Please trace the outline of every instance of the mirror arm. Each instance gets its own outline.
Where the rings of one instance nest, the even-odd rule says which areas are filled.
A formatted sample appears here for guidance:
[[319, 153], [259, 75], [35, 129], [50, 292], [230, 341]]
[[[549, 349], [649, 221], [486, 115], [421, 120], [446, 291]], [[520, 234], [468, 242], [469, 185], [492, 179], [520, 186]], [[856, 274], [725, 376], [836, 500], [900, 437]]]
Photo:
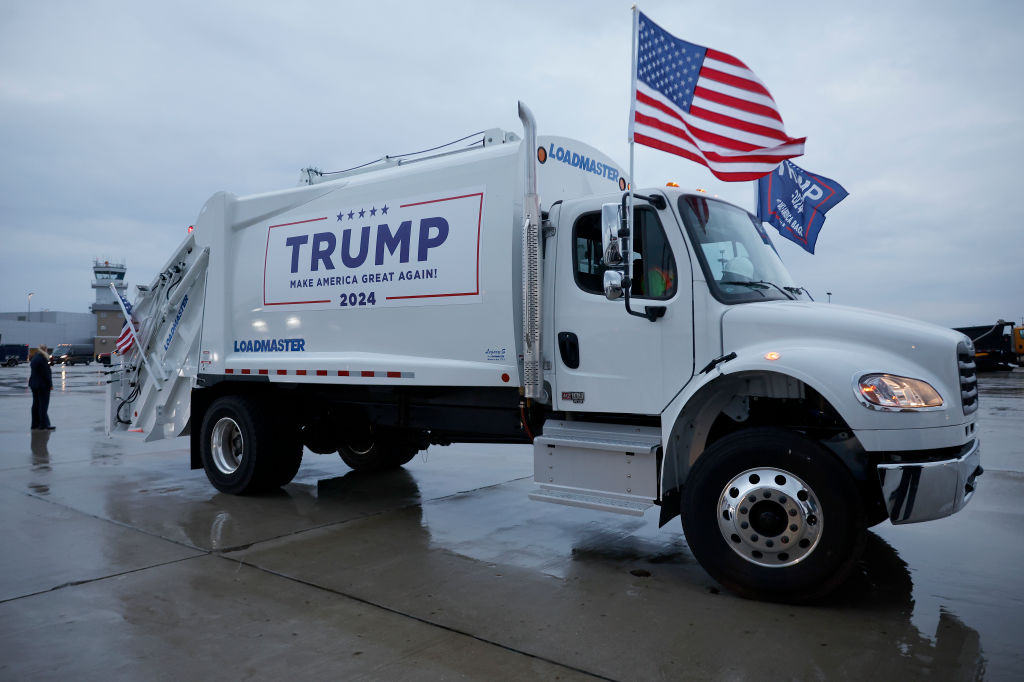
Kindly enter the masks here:
[[[665, 315], [666, 310], [665, 306], [645, 306], [645, 312], [634, 311], [630, 305], [631, 278], [629, 272], [631, 265], [629, 242], [631, 236], [627, 225], [628, 209], [627, 205], [628, 193], [623, 193], [619, 237], [623, 245], [623, 255], [626, 270], [622, 280], [623, 296], [627, 313], [634, 316], [641, 317], [653, 322]], [[657, 195], [648, 195], [633, 194], [634, 198], [638, 198], [649, 202], [655, 209], [662, 210], [668, 206], [663, 196]]]
[[645, 306], [644, 312], [634, 311], [630, 305], [630, 293], [631, 279], [628, 275], [623, 277], [622, 283], [623, 287], [623, 296], [625, 303], [625, 310], [631, 315], [644, 318], [651, 322], [654, 322], [665, 315], [666, 310], [666, 306]]

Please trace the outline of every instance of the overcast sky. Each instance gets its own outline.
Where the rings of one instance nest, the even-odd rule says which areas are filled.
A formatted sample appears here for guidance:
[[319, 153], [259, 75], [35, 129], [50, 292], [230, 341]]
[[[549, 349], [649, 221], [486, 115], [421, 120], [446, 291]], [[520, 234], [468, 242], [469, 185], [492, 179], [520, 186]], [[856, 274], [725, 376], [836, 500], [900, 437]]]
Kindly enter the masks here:
[[[342, 169], [389, 154], [420, 150], [493, 126], [520, 132], [515, 103], [522, 98], [536, 114], [540, 133], [570, 136], [598, 147], [626, 166], [630, 67], [630, 2], [485, 2], [66, 2], [4, 2], [0, 33], [0, 311], [25, 311], [30, 290], [33, 310], [89, 311], [92, 258], [124, 259], [131, 283], [149, 283], [213, 192], [255, 193], [295, 186], [301, 168]], [[771, 90], [791, 136], [807, 136], [806, 153], [796, 164], [841, 182], [851, 195], [829, 213], [813, 256], [778, 236], [774, 241], [795, 278], [819, 299], [900, 314], [954, 327], [1024, 317], [1024, 219], [1016, 164], [1024, 157], [1024, 2], [801, 2], [649, 0], [640, 8], [674, 36], [739, 56]], [[718, 183], [703, 166], [639, 146], [636, 155], [636, 185], [701, 187], [753, 210], [752, 183]]]

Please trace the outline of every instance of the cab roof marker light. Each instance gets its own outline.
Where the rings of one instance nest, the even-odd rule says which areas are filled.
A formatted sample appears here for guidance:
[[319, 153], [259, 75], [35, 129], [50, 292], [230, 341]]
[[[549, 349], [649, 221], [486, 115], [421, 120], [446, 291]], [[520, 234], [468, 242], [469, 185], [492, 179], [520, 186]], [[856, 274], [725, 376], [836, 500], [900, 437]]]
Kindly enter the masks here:
[[764, 354], [764, 358], [769, 361], [775, 361], [781, 358], [781, 354], [775, 351], [771, 351]]

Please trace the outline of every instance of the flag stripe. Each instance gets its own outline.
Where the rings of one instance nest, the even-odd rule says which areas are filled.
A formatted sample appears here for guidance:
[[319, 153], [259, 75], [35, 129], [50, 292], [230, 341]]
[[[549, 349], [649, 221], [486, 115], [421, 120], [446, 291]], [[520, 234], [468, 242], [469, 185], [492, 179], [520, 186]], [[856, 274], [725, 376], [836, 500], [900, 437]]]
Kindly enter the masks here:
[[723, 171], [732, 169], [754, 171], [768, 168], [770, 173], [784, 159], [792, 153], [792, 147], [786, 146], [771, 150], [764, 150], [764, 154], [752, 155], [726, 155], [709, 152], [700, 148], [691, 141], [655, 127], [639, 127], [639, 133], [649, 138], [657, 139], [684, 149], [688, 149], [702, 158], [702, 163], [710, 168]]
[[[712, 152], [689, 138], [684, 138], [654, 126], [647, 126], [637, 124], [637, 131], [645, 136], [661, 140], [688, 149], [696, 153], [720, 170], [728, 170], [728, 166], [745, 167], [751, 170], [759, 167], [771, 169], [794, 151], [794, 146], [784, 145], [774, 148], [758, 149], [758, 154], [730, 152], [728, 150], [723, 153]], [[768, 160], [755, 160], [755, 158], [768, 156]]]
[[773, 99], [765, 96], [718, 82], [705, 79], [700, 81], [700, 89], [734, 97], [738, 99], [748, 101], [755, 104], [759, 104], [770, 108], [778, 113]]
[[750, 71], [746, 64], [737, 58], [729, 54], [711, 48], [707, 48], [706, 55], [706, 59], [710, 59], [739, 67], [748, 71]]
[[760, 143], [767, 144], [773, 144], [780, 135], [785, 137], [785, 131], [777, 120], [760, 116], [706, 99], [694, 98], [691, 108], [691, 124], [696, 116], [692, 111], [703, 112], [710, 112], [745, 122], [775, 132], [772, 136], [765, 137]]
[[[648, 115], [643, 107], [638, 107], [635, 119], [637, 124], [658, 127], [652, 124], [656, 121], [677, 130], [685, 131], [683, 135], [675, 134], [697, 144], [698, 139], [704, 150], [734, 155], [752, 152], [763, 148], [763, 145], [746, 143], [730, 137], [717, 134], [690, 124], [683, 129], [678, 128], [673, 121], [667, 120], [662, 117]], [[667, 132], [670, 128], [661, 128]]]
[[[638, 86], [637, 97], [638, 111], [644, 109], [643, 104], [658, 110], [644, 112], [649, 115], [661, 118], [667, 114], [685, 124], [694, 138], [705, 140], [712, 144], [721, 144], [726, 147], [743, 151], [753, 150], [759, 148], [776, 146], [781, 142], [790, 143], [793, 139], [786, 137], [784, 131], [762, 126], [758, 129], [748, 126], [744, 129], [729, 124], [733, 120], [741, 120], [737, 117], [715, 118], [716, 112], [709, 111], [705, 116], [703, 107], [693, 107], [689, 114], [681, 111], [671, 102], [666, 100], [661, 93]], [[734, 140], [743, 144], [735, 145], [720, 142], [721, 138]], [[694, 109], [703, 114], [699, 117], [694, 115]], [[771, 134], [761, 134], [761, 130], [766, 130]], [[709, 135], [719, 136], [719, 139], [710, 138]]]
[[789, 139], [783, 132], [734, 117], [722, 114], [700, 107], [691, 107], [690, 112], [691, 116], [709, 121], [730, 128], [751, 133], [783, 142]]
[[695, 99], [699, 98], [745, 111], [760, 116], [777, 120], [781, 123], [781, 117], [775, 109], [769, 106], [732, 96], [709, 89], [705, 87], [696, 87], [694, 93]]
[[725, 181], [747, 181], [754, 180], [767, 174], [761, 170], [747, 171], [720, 171], [710, 167], [703, 159], [689, 151], [667, 142], [640, 134], [635, 134], [636, 142], [689, 159], [709, 167], [710, 171], [719, 179]]
[[751, 92], [771, 97], [767, 89], [761, 83], [745, 78], [736, 76], [704, 66], [700, 72], [700, 79], [714, 81], [722, 83]]

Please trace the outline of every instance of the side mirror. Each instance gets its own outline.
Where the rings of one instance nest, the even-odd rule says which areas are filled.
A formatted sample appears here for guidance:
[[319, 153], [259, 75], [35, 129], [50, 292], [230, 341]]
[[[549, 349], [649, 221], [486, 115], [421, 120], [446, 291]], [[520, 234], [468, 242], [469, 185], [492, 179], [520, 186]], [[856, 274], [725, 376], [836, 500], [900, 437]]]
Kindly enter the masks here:
[[[603, 261], [605, 266], [610, 269], [620, 269], [624, 267], [624, 258], [619, 233], [621, 225], [621, 205], [617, 204], [602, 204], [602, 225], [601, 229], [602, 237]], [[605, 284], [607, 292], [607, 278]]]
[[604, 272], [603, 285], [605, 295], [608, 300], [617, 300], [623, 296], [623, 285], [622, 287], [623, 274], [621, 271], [613, 270], [607, 270]]

